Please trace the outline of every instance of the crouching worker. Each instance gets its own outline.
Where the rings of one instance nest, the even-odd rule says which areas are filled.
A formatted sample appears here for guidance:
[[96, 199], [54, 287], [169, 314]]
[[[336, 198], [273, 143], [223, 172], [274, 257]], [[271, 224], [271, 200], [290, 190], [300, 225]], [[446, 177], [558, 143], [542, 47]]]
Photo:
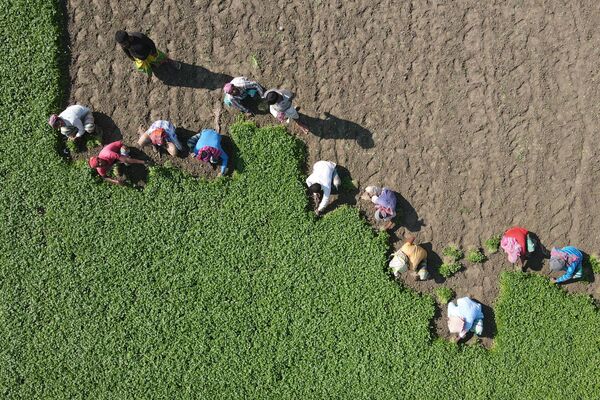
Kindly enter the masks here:
[[507, 230], [503, 235], [501, 241], [501, 248], [506, 252], [509, 262], [513, 264], [519, 263], [522, 270], [525, 266], [525, 262], [534, 252], [537, 246], [536, 239], [526, 229], [519, 227], [514, 227]]
[[466, 336], [469, 331], [473, 332], [479, 336], [483, 333], [483, 321], [484, 317], [481, 304], [467, 297], [457, 299], [456, 305], [452, 301], [448, 303], [448, 328], [451, 334], [458, 334], [454, 341], [458, 341]]
[[235, 108], [244, 113], [250, 114], [251, 110], [247, 107], [250, 106], [249, 101], [260, 102], [264, 92], [264, 88], [260, 84], [245, 77], [236, 77], [230, 82], [224, 85], [223, 90], [225, 94], [224, 99], [224, 103], [226, 106]]
[[389, 265], [392, 272], [395, 278], [399, 278], [401, 273], [405, 272], [409, 269], [414, 272], [414, 278], [417, 280], [427, 280], [429, 276], [427, 265], [427, 251], [421, 246], [414, 244], [415, 236], [409, 236], [406, 241], [400, 249], [394, 253]]
[[393, 219], [396, 215], [396, 207], [397, 201], [396, 194], [391, 189], [384, 187], [382, 188], [374, 186], [366, 186], [364, 197], [371, 200], [372, 203], [375, 204], [375, 210], [374, 217], [377, 223], [384, 223], [382, 229], [387, 230], [393, 227]]
[[170, 122], [165, 120], [156, 120], [145, 132], [141, 126], [138, 132], [140, 135], [138, 142], [138, 146], [142, 148], [150, 144], [152, 145], [154, 150], [160, 154], [160, 149], [165, 148], [170, 155], [174, 157], [178, 155], [183, 149], [177, 137], [174, 125]]
[[60, 131], [68, 140], [75, 140], [81, 138], [85, 133], [94, 134], [95, 130], [95, 126], [93, 114], [89, 108], [79, 105], [71, 105], [58, 115], [55, 114], [51, 115], [48, 122], [51, 127], [55, 129], [60, 129]]
[[202, 131], [189, 139], [187, 143], [190, 150], [190, 157], [194, 158], [205, 163], [209, 163], [213, 165], [220, 165], [221, 167], [218, 176], [226, 174], [227, 170], [228, 156], [223, 149], [221, 145], [221, 135], [216, 131], [212, 129], [203, 129]]
[[[134, 164], [146, 164], [143, 160], [136, 159], [129, 157], [129, 149], [123, 145], [121, 141], [116, 141], [105, 146], [101, 151], [97, 157], [91, 157], [88, 162], [90, 167], [96, 169], [97, 172], [104, 180], [117, 185], [123, 185], [123, 179], [116, 179], [110, 178], [108, 175], [115, 163]], [[118, 178], [122, 175], [120, 170], [116, 170], [115, 174]]]
[[333, 185], [337, 190], [341, 184], [341, 180], [337, 172], [335, 163], [327, 161], [318, 161], [313, 166], [311, 175], [306, 179], [306, 183], [315, 203], [316, 208], [315, 212], [317, 216], [321, 215], [329, 203], [332, 186]]
[[306, 126], [299, 122], [299, 114], [295, 107], [293, 106], [292, 101], [295, 96], [293, 93], [288, 90], [282, 89], [271, 89], [265, 93], [264, 98], [269, 105], [271, 114], [281, 123], [289, 123], [291, 119], [299, 126], [303, 133], [308, 134], [308, 129]]
[[552, 248], [550, 255], [549, 265], [551, 272], [566, 271], [563, 275], [558, 278], [551, 278], [552, 283], [562, 283], [571, 279], [580, 279], [583, 275], [583, 255], [580, 250], [572, 246], [567, 246], [562, 248]]

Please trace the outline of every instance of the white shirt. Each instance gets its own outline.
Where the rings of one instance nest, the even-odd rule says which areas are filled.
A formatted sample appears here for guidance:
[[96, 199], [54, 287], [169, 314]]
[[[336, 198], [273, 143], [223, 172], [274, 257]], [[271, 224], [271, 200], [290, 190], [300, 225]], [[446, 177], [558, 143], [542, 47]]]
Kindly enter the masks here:
[[328, 206], [334, 171], [336, 164], [328, 161], [319, 161], [314, 164], [312, 174], [306, 179], [306, 183], [309, 188], [312, 184], [319, 183], [323, 192], [323, 197], [318, 207], [318, 211], [322, 211]]
[[[75, 127], [78, 132], [75, 137], [82, 137], [85, 133], [83, 122], [86, 116], [91, 110], [81, 105], [73, 105], [66, 108], [59, 116], [65, 123], [66, 127]], [[63, 134], [67, 136], [64, 131]]]
[[448, 317], [461, 317], [464, 321], [464, 326], [463, 331], [468, 332], [471, 328], [473, 324], [476, 320], [484, 318], [482, 311], [481, 304], [472, 300], [468, 297], [459, 298], [456, 302], [458, 304], [456, 305], [452, 302], [448, 302]]

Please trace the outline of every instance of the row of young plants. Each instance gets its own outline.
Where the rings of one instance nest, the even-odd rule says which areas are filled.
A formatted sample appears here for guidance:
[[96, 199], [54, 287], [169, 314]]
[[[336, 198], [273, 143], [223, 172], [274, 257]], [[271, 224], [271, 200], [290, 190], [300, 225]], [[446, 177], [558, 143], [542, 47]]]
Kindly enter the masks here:
[[435, 312], [433, 298], [399, 287], [385, 276], [386, 235], [374, 235], [354, 208], [342, 207], [316, 221], [308, 206], [300, 167], [305, 157], [305, 147], [280, 128], [259, 128], [249, 123], [236, 124], [230, 133], [239, 151], [234, 176], [210, 181], [193, 178], [171, 168], [153, 167], [145, 191], [95, 183], [84, 165], [68, 165], [55, 154], [56, 137], [44, 123], [49, 113], [59, 108], [61, 75], [58, 66], [58, 2], [42, 0], [0, 1], [2, 86], [0, 115], [6, 139], [0, 142], [0, 392], [4, 398], [419, 398], [427, 399], [524, 398], [595, 398], [599, 388], [598, 312], [588, 298], [567, 295], [540, 277], [517, 273], [503, 274], [496, 314], [498, 333], [493, 351], [474, 346], [463, 347], [431, 338], [429, 324]]

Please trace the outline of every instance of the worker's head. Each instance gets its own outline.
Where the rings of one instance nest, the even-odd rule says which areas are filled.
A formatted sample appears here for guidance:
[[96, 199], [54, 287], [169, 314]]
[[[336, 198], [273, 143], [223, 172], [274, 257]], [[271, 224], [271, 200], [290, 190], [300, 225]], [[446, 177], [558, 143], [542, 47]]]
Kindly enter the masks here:
[[555, 272], [558, 271], [563, 270], [565, 266], [565, 260], [562, 258], [554, 257], [549, 260], [549, 264], [550, 270]]
[[276, 103], [280, 101], [280, 95], [277, 93], [273, 91], [269, 91], [266, 95], [265, 98], [266, 102], [270, 105], [276, 104]]
[[224, 85], [223, 89], [225, 93], [230, 95], [235, 96], [239, 95], [239, 91], [232, 83], [228, 83]]
[[94, 156], [89, 159], [88, 163], [91, 168], [100, 168], [105, 167], [108, 163], [107, 161], [98, 157]]
[[464, 326], [464, 319], [461, 318], [456, 316], [452, 316], [448, 318], [448, 326], [449, 332], [455, 334], [459, 334], [459, 335], [463, 332]]
[[322, 189], [321, 185], [317, 183], [313, 183], [313, 184], [309, 186], [309, 192], [313, 194], [320, 194], [322, 193]]
[[150, 139], [153, 145], [158, 146], [163, 146], [166, 139], [166, 134], [164, 129], [163, 128], [159, 128], [154, 130], [150, 133]]
[[212, 164], [217, 164], [221, 163], [221, 158], [220, 156], [214, 157], [215, 156], [210, 156], [209, 161]]
[[129, 35], [124, 31], [120, 30], [115, 33], [115, 39], [117, 43], [126, 48], [129, 47]]
[[57, 115], [56, 114], [52, 114], [49, 118], [48, 123], [52, 128], [57, 129], [64, 125], [64, 123], [61, 118]]

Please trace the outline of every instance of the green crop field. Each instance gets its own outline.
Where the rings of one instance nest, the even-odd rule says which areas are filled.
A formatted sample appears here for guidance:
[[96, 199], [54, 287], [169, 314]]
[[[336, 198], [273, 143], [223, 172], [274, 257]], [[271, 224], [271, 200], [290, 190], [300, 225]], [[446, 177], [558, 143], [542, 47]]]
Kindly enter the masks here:
[[48, 114], [58, 109], [63, 97], [57, 3], [46, 0], [0, 1], [0, 57], [1, 95], [0, 189], [0, 394], [6, 399], [71, 398], [261, 398], [568, 399], [600, 398], [600, 320], [596, 307], [588, 297], [568, 295], [539, 276], [516, 273], [504, 273], [495, 312], [497, 332], [492, 350], [431, 338], [430, 323], [435, 311], [434, 300], [398, 286], [386, 273], [387, 236], [374, 234], [353, 208], [342, 207], [318, 220], [309, 212], [300, 170], [306, 149], [281, 128], [258, 128], [250, 123], [238, 123], [230, 133], [238, 149], [236, 174], [207, 183], [171, 169], [152, 168], [147, 188], [142, 191], [96, 183], [84, 165], [68, 165], [56, 155], [56, 136], [46, 124]]

